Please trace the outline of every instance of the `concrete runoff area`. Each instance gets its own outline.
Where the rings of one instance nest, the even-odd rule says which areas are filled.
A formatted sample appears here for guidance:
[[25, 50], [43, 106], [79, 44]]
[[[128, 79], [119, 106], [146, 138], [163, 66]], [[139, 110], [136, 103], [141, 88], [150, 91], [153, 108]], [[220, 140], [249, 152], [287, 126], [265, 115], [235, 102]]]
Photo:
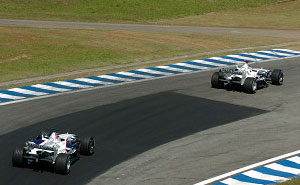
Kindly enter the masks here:
[[[271, 69], [278, 68], [283, 69], [285, 76], [284, 86], [275, 86], [271, 85], [267, 88], [259, 90], [256, 94], [251, 95], [236, 91], [227, 91], [223, 89], [210, 89], [210, 78], [213, 71], [202, 72], [138, 83], [95, 90], [2, 106], [0, 110], [1, 139], [0, 141], [2, 148], [6, 148], [1, 155], [1, 178], [5, 184], [59, 183], [72, 184], [192, 184], [223, 173], [260, 161], [299, 149], [300, 144], [297, 140], [299, 133], [299, 104], [300, 92], [299, 57], [282, 61], [274, 61], [256, 65]], [[38, 133], [40, 129], [45, 128], [57, 127], [63, 131], [75, 132], [81, 135], [95, 135], [97, 145], [96, 154], [91, 157], [84, 157], [72, 166], [70, 174], [66, 176], [56, 175], [50, 170], [13, 168], [10, 162], [12, 149]]]

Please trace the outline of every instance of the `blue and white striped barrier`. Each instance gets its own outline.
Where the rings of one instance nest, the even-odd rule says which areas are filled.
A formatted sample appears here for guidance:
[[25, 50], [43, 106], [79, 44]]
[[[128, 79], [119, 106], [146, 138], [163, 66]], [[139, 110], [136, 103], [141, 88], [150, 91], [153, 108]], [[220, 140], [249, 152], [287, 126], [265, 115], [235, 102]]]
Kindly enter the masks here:
[[297, 156], [289, 158], [273, 163], [251, 170], [247, 171], [215, 183], [212, 185], [259, 185], [276, 184], [292, 179], [290, 178], [300, 177], [300, 156]]
[[13, 101], [30, 98], [65, 92], [67, 91], [71, 91], [90, 88], [98, 86], [108, 86], [122, 83], [142, 80], [159, 77], [175, 75], [175, 74], [186, 73], [214, 68], [239, 64], [245, 60], [256, 61], [264, 61], [294, 57], [296, 56], [300, 56], [300, 52], [286, 49], [275, 49], [269, 50], [248, 53], [244, 53], [210, 58], [206, 59], [196, 60], [162, 66], [158, 66], [116, 73], [97, 76], [92, 76], [83, 78], [79, 78], [71, 80], [53, 82], [51, 83], [39, 84], [4, 90], [0, 90], [0, 104], [4, 102]]

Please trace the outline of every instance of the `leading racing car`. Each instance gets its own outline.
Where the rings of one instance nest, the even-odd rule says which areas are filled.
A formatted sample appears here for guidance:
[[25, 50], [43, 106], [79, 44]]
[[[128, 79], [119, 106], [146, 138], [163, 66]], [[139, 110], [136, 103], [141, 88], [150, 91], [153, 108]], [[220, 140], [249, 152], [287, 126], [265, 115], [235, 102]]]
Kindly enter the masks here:
[[68, 133], [60, 134], [57, 129], [52, 129], [48, 132], [42, 131], [37, 137], [29, 141], [25, 141], [25, 146], [22, 148], [16, 148], [13, 153], [12, 158], [12, 162], [13, 166], [20, 167], [24, 167], [28, 165], [46, 163], [54, 165], [56, 173], [64, 174], [68, 174], [72, 163], [79, 159], [79, 154], [88, 155], [94, 154], [95, 145], [95, 141], [94, 137], [89, 137], [81, 139], [76, 135]]
[[223, 68], [213, 74], [211, 80], [211, 84], [212, 88], [225, 88], [229, 87], [238, 86], [243, 88], [244, 92], [252, 94], [256, 92], [257, 89], [267, 87], [270, 82], [274, 85], [281, 85], [283, 84], [284, 76], [282, 70], [278, 69], [274, 69], [273, 71], [261, 68], [253, 68], [249, 66], [249, 61], [245, 61], [245, 62], [244, 66], [239, 67], [237, 65], [235, 69], [231, 69]]

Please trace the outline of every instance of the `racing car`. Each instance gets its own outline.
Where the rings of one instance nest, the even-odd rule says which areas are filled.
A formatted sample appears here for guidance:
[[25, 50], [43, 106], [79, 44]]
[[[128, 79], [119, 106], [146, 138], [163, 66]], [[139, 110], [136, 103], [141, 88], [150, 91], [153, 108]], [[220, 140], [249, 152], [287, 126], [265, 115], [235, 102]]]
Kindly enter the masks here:
[[250, 61], [245, 61], [245, 64], [240, 67], [238, 66], [237, 65], [235, 69], [225, 68], [220, 69], [219, 72], [215, 72], [212, 76], [211, 80], [211, 84], [212, 88], [222, 88], [233, 87], [237, 86], [242, 87], [243, 91], [251, 94], [255, 93], [257, 89], [263, 88], [269, 86], [267, 85], [271, 83], [274, 85], [282, 85], [283, 83], [284, 78], [283, 71], [279, 69], [269, 70], [261, 68], [253, 68], [249, 66]]
[[47, 132], [43, 131], [35, 138], [25, 142], [25, 146], [22, 148], [16, 148], [12, 155], [12, 162], [13, 166], [18, 167], [24, 167], [28, 166], [32, 164], [43, 164], [47, 163], [53, 165], [56, 173], [63, 174], [68, 174], [70, 171], [71, 164], [80, 158], [79, 154], [86, 155], [90, 155], [94, 154], [95, 145], [95, 141], [94, 137], [88, 137], [81, 139], [75, 134], [65, 133], [61, 134], [55, 129], [51, 129]]

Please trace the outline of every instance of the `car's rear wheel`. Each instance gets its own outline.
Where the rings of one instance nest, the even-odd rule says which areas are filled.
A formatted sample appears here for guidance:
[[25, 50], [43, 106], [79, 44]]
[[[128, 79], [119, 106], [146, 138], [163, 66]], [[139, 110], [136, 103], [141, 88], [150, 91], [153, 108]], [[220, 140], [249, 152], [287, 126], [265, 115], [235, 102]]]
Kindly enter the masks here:
[[277, 85], [281, 85], [283, 84], [284, 76], [282, 70], [278, 69], [274, 69], [271, 75], [271, 78], [272, 84]]
[[218, 72], [214, 72], [216, 73], [213, 73], [211, 80], [211, 87], [214, 88], [223, 88], [223, 84], [224, 83], [220, 82], [219, 77], [220, 79], [220, 73]]
[[246, 79], [243, 86], [244, 86], [244, 92], [251, 94], [254, 94], [256, 92], [257, 88], [257, 83], [255, 79], [256, 78], [246, 78]]
[[12, 162], [13, 166], [18, 167], [23, 167], [25, 165], [24, 156], [24, 152], [23, 148], [16, 148], [13, 153], [12, 156]]
[[94, 153], [95, 147], [95, 139], [92, 137], [88, 137], [83, 139], [80, 141], [80, 154], [87, 155], [92, 155]]
[[71, 160], [69, 155], [64, 153], [59, 153], [57, 157], [55, 163], [55, 169], [56, 173], [63, 174], [68, 174], [70, 171], [71, 164]]

